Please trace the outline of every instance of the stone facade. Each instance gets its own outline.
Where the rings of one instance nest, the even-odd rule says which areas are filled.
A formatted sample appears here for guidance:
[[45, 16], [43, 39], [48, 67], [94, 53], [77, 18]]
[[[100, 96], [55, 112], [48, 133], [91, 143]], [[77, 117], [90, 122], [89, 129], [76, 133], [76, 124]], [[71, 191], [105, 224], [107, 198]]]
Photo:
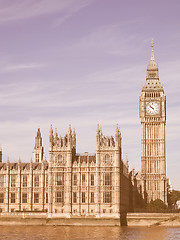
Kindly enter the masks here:
[[166, 167], [165, 144], [165, 136], [166, 114], [166, 97], [164, 93], [164, 89], [159, 80], [158, 66], [155, 60], [154, 56], [153, 41], [152, 46], [151, 58], [149, 63], [147, 67], [146, 82], [142, 89], [141, 94], [139, 101], [139, 108], [141, 124], [141, 175], [144, 198], [149, 202], [151, 200], [160, 199], [167, 204], [167, 188]]
[[81, 155], [76, 153], [76, 133], [70, 126], [66, 135], [62, 137], [51, 126], [49, 136], [49, 161], [43, 158], [44, 151], [40, 129], [38, 129], [33, 150], [33, 159], [28, 163], [24, 163], [19, 160], [17, 163], [10, 163], [9, 159], [6, 163], [2, 162], [2, 150], [0, 147], [0, 212], [29, 211], [45, 211], [51, 214], [56, 213], [63, 217], [80, 216], [111, 217], [120, 217], [120, 213], [125, 213], [129, 211], [134, 211], [142, 209], [144, 203], [158, 198], [167, 203], [167, 184], [165, 160], [165, 135], [166, 113], [166, 99], [163, 88], [159, 81], [158, 67], [154, 58], [153, 44], [150, 62], [147, 68], [146, 82], [142, 89], [140, 99], [141, 139], [141, 172], [129, 171], [128, 160], [123, 163], [122, 156], [122, 140], [120, 131], [117, 125], [115, 132], [115, 137], [110, 137], [104, 136], [101, 129], [98, 124], [96, 136], [96, 154], [92, 155], [87, 154]]
[[49, 137], [49, 163], [43, 157], [43, 152], [42, 139], [40, 129], [38, 129], [33, 150], [33, 160], [29, 163], [22, 163], [19, 159], [19, 163], [10, 163], [9, 160], [5, 163], [0, 163], [0, 208], [1, 212], [27, 211], [46, 211], [50, 213], [57, 213], [64, 217], [77, 216], [115, 217], [119, 217], [120, 212], [126, 212], [129, 208], [129, 185], [131, 181], [129, 175], [128, 162], [124, 163], [122, 160], [121, 150], [121, 134], [118, 125], [115, 132], [115, 137], [105, 137], [98, 125], [96, 137], [96, 155], [90, 155], [87, 153], [80, 155], [76, 154], [76, 135], [74, 130], [72, 131], [70, 126], [67, 134], [64, 137], [58, 136], [57, 130], [53, 131], [51, 126]]

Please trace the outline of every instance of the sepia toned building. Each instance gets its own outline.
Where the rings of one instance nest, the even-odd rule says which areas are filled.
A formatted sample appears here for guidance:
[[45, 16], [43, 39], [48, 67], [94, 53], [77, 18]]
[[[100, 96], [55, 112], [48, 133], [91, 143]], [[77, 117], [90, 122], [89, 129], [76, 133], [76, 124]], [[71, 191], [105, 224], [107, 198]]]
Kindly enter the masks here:
[[158, 66], [155, 60], [154, 55], [153, 40], [152, 43], [152, 48], [150, 61], [147, 67], [146, 80], [145, 84], [142, 89], [141, 94], [139, 101], [139, 109], [141, 124], [141, 175], [143, 191], [144, 197], [148, 203], [152, 200], [160, 199], [167, 204], [167, 189], [166, 166], [165, 141], [166, 110], [166, 98], [163, 87], [159, 80], [159, 75]]
[[19, 159], [19, 163], [10, 163], [9, 160], [5, 163], [0, 163], [0, 212], [30, 211], [46, 211], [49, 213], [57, 213], [62, 216], [69, 217], [75, 215], [103, 217], [119, 217], [120, 212], [125, 212], [129, 207], [129, 175], [128, 162], [122, 162], [121, 135], [118, 125], [115, 132], [115, 137], [105, 137], [98, 125], [96, 137], [96, 155], [90, 155], [86, 153], [83, 155], [76, 154], [76, 135], [74, 130], [69, 127], [68, 133], [63, 137], [59, 136], [56, 129], [54, 132], [51, 126], [49, 137], [49, 162], [43, 159], [43, 154], [42, 137], [39, 129], [38, 129], [33, 150], [33, 160], [29, 163], [22, 163]]
[[141, 172], [129, 171], [128, 160], [122, 161], [122, 139], [118, 124], [115, 130], [115, 137], [104, 136], [102, 130], [98, 124], [96, 135], [96, 153], [93, 155], [86, 153], [82, 155], [76, 153], [76, 134], [70, 125], [66, 135], [62, 137], [51, 126], [49, 136], [49, 160], [44, 159], [44, 151], [40, 129], [38, 129], [33, 150], [33, 158], [28, 164], [20, 161], [11, 164], [8, 159], [6, 163], [2, 161], [2, 150], [0, 147], [0, 212], [46, 212], [49, 214], [57, 214], [62, 217], [81, 216], [110, 217], [120, 217], [120, 213], [125, 213], [129, 211], [138, 211], [144, 207], [144, 202], [148, 202], [156, 199], [160, 199], [167, 204], [167, 184], [166, 173], [165, 142], [166, 106], [166, 99], [163, 88], [159, 81], [158, 66], [155, 62], [153, 44], [152, 46], [151, 58], [147, 68], [146, 82], [141, 91], [139, 110], [141, 123]]

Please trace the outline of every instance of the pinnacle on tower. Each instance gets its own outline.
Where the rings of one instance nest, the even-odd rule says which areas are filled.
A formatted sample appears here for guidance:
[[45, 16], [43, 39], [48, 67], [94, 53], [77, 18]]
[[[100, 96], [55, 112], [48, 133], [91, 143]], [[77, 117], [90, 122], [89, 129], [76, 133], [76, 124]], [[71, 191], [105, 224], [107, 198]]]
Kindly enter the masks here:
[[37, 135], [35, 138], [35, 145], [33, 149], [33, 161], [36, 162], [41, 162], [43, 159], [44, 147], [43, 149], [42, 143], [42, 139], [41, 135], [40, 128], [38, 128]]
[[50, 128], [49, 135], [49, 142], [52, 143], [53, 139], [53, 134], [52, 123]]
[[[154, 88], [154, 85], [150, 84], [153, 82], [151, 80], [155, 81], [154, 80], [158, 81], [159, 79], [158, 66], [155, 60], [154, 53], [154, 43], [152, 38], [151, 51], [151, 55], [149, 63], [147, 66], [146, 79], [146, 80], [150, 80], [151, 81], [147, 84], [149, 85], [144, 87], [146, 88], [150, 88], [148, 89]], [[161, 88], [161, 87], [160, 83], [157, 83], [157, 87], [160, 88]]]
[[73, 128], [73, 136], [76, 136], [75, 128]]
[[115, 140], [116, 146], [120, 146], [121, 136], [121, 135], [118, 124], [116, 125], [115, 136]]
[[154, 53], [154, 41], [152, 38], [151, 47], [151, 56], [150, 61], [147, 68], [150, 69], [158, 68], [158, 66], [155, 60]]
[[72, 131], [71, 126], [71, 124], [69, 124], [68, 134], [71, 135]]
[[41, 135], [40, 128], [38, 128], [37, 135], [35, 139], [35, 147], [38, 148], [42, 146], [42, 139]]
[[125, 164], [128, 169], [129, 167], [129, 163], [127, 153], [126, 154], [126, 159]]
[[100, 131], [100, 127], [98, 122], [97, 126], [97, 130], [96, 131], [98, 135]]
[[50, 134], [53, 132], [52, 125], [51, 123], [50, 130]]

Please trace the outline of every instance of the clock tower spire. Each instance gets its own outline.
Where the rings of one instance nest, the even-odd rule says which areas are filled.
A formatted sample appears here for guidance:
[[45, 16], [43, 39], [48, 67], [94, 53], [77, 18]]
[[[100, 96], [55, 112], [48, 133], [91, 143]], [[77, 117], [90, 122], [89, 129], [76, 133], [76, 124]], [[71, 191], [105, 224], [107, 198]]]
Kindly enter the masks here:
[[157, 65], [155, 61], [154, 54], [154, 41], [152, 38], [151, 46], [152, 50], [151, 48], [151, 55], [150, 64], [153, 65]]
[[146, 76], [146, 81], [142, 89], [141, 94], [139, 101], [139, 107], [141, 126], [141, 174], [144, 196], [148, 202], [156, 199], [160, 199], [167, 204], [167, 190], [166, 167], [165, 144], [165, 135], [166, 113], [166, 99], [163, 87], [160, 82], [159, 79], [158, 65], [157, 64], [154, 57], [154, 44], [152, 39], [151, 57], [147, 67]]

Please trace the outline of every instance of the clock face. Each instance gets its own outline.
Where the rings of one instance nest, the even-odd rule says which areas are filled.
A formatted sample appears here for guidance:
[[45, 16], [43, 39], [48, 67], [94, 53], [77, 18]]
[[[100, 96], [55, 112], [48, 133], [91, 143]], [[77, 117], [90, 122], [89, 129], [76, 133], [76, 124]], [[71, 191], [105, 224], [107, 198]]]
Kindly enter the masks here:
[[146, 112], [149, 114], [154, 115], [159, 113], [159, 104], [155, 102], [149, 102], [146, 106]]

